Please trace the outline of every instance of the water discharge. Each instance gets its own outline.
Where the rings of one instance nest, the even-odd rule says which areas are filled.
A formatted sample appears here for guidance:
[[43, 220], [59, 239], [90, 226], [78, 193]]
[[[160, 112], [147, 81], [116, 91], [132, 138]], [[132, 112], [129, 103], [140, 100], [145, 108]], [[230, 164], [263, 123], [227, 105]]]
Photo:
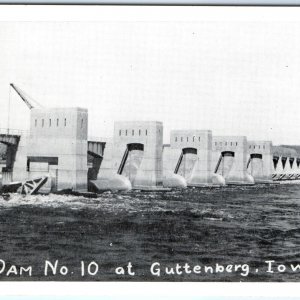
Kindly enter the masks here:
[[[15, 265], [30, 264], [36, 270], [31, 278], [0, 276], [1, 280], [155, 280], [230, 281], [297, 281], [300, 273], [290, 271], [270, 273], [266, 272], [266, 260], [274, 260], [279, 264], [288, 264], [300, 262], [300, 185], [258, 185], [245, 187], [237, 186], [217, 188], [191, 188], [158, 193], [134, 191], [119, 193], [106, 192], [93, 199], [72, 196], [50, 195], [25, 196], [14, 194], [7, 196], [0, 196], [0, 259]], [[150, 275], [150, 265], [157, 261], [163, 266], [173, 266], [177, 264], [204, 265], [213, 265], [248, 264], [250, 268], [249, 275], [244, 277], [237, 273], [212, 273], [172, 275], [157, 277]], [[75, 272], [66, 277], [61, 276], [41, 278], [43, 262], [47, 259], [59, 260], [70, 267]], [[81, 260], [88, 261], [96, 261], [100, 267], [100, 274], [96, 277], [81, 278], [79, 269]], [[133, 278], [114, 275], [114, 267], [124, 265], [131, 261], [137, 273]]]

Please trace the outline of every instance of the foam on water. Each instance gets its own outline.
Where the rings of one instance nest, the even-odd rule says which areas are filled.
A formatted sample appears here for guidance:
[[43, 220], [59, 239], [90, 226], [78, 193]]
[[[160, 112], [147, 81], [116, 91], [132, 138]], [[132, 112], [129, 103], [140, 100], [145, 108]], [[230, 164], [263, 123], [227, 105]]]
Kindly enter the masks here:
[[[17, 263], [27, 262], [37, 266], [45, 259], [59, 259], [67, 263], [76, 270], [79, 261], [84, 259], [100, 261], [108, 271], [95, 280], [119, 279], [109, 272], [113, 266], [131, 261], [135, 263], [140, 271], [134, 280], [154, 280], [147, 271], [151, 263], [158, 260], [166, 264], [174, 262], [247, 263], [260, 268], [266, 259], [276, 259], [280, 264], [300, 260], [299, 244], [300, 232], [300, 185], [259, 185], [257, 186], [235, 186], [216, 188], [191, 188], [161, 192], [146, 192], [134, 191], [118, 193], [107, 192], [94, 199], [74, 196], [54, 195], [39, 195], [25, 196], [14, 194], [0, 196], [0, 244], [1, 258]], [[168, 280], [290, 280], [298, 280], [297, 274], [288, 272], [283, 274], [250, 274], [246, 279], [234, 274], [221, 274], [217, 277], [207, 275], [176, 278], [171, 276]], [[72, 276], [66, 279], [57, 277], [52, 279], [59, 280], [82, 280], [76, 271]], [[33, 279], [39, 279], [38, 275]]]

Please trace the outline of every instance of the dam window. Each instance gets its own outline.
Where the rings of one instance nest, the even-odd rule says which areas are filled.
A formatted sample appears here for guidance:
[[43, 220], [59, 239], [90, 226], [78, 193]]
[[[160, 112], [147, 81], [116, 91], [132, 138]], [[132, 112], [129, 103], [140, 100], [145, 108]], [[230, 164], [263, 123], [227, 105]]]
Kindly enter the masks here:
[[236, 146], [238, 146], [238, 143], [236, 141]]
[[121, 136], [121, 130], [119, 130], [119, 136]]
[[255, 149], [255, 146], [252, 147]]
[[51, 127], [51, 119], [49, 119], [49, 127]]
[[225, 146], [227, 146], [227, 142], [225, 142]]
[[42, 127], [44, 127], [44, 119], [42, 119]]
[[263, 149], [265, 149], [265, 145], [263, 145]]
[[183, 142], [183, 137], [181, 137], [181, 142]]
[[81, 128], [83, 128], [83, 119], [81, 119]]
[[259, 144], [259, 148], [260, 150], [260, 146]]
[[125, 132], [126, 137], [128, 132], [126, 129]]
[[132, 136], [134, 136], [134, 130], [132, 130]]
[[56, 124], [58, 128], [59, 125], [59, 119], [57, 117]]
[[141, 134], [141, 130], [139, 128], [139, 137]]
[[147, 137], [147, 128], [145, 132], [145, 133]]
[[198, 141], [200, 142], [200, 137], [198, 137]]
[[230, 145], [232, 146], [233, 144], [231, 141]]
[[187, 138], [187, 143], [188, 141], [188, 136]]
[[195, 141], [195, 137], [193, 135], [193, 143]]
[[35, 127], [37, 127], [37, 119], [35, 119]]
[[64, 120], [64, 125], [66, 128], [67, 122], [66, 117]]

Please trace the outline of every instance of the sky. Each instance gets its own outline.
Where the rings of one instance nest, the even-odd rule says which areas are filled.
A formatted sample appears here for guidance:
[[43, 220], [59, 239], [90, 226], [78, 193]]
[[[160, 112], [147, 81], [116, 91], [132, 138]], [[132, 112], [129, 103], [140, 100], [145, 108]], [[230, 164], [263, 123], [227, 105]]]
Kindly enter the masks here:
[[112, 137], [114, 121], [133, 120], [155, 120], [164, 122], [164, 141], [168, 142], [170, 129], [210, 129], [214, 135], [246, 135], [249, 140], [272, 140], [274, 144], [300, 144], [300, 37], [300, 17], [298, 21], [197, 21], [160, 21], [151, 22], [147, 21], [59, 22], [1, 22], [0, 27], [0, 128], [7, 128], [9, 115], [9, 128], [27, 129], [29, 125], [29, 110], [16, 93], [9, 89], [9, 83], [13, 82], [44, 107], [84, 107], [89, 109], [89, 136]]

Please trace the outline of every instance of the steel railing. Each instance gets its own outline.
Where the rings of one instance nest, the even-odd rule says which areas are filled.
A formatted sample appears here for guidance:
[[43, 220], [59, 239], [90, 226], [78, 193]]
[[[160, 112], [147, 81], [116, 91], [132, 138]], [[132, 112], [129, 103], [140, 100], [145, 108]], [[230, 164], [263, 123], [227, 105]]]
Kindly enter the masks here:
[[10, 128], [0, 128], [0, 134], [11, 135], [19, 135], [17, 136], [27, 134], [30, 132], [27, 130], [14, 129]]

